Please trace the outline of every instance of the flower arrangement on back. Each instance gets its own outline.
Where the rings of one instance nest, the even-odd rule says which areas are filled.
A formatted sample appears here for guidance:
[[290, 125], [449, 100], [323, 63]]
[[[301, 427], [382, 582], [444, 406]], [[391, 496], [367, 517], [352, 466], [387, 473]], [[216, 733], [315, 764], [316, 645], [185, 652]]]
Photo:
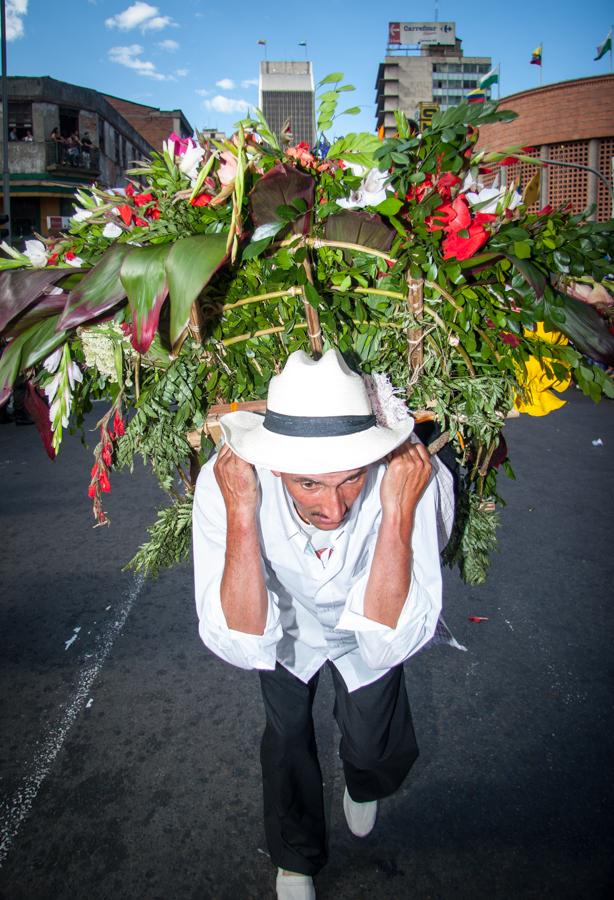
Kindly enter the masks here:
[[[570, 378], [596, 401], [603, 392], [613, 396], [612, 383], [600, 369], [586, 365], [585, 356], [614, 365], [614, 340], [604, 320], [578, 291], [600, 291], [602, 312], [611, 317], [612, 297], [602, 283], [611, 270], [612, 223], [594, 223], [565, 209], [530, 211], [534, 182], [524, 188], [493, 182], [494, 168], [512, 158], [539, 164], [518, 147], [490, 153], [476, 148], [481, 124], [515, 118], [494, 103], [464, 104], [435, 115], [431, 129], [418, 134], [402, 113], [396, 113], [397, 135], [387, 141], [361, 132], [327, 142], [343, 94], [351, 89], [337, 72], [321, 81], [318, 147], [282, 145], [260, 114], [240, 122], [232, 140], [212, 143], [170, 135], [159, 154], [131, 169], [126, 189], [81, 191], [68, 235], [28, 243], [23, 253], [4, 246], [9, 258], [0, 261], [0, 336], [8, 342], [0, 363], [0, 402], [6, 399], [19, 372], [25, 372], [48, 447], [55, 454], [68, 423], [80, 424], [92, 398], [108, 397], [89, 490], [97, 523], [107, 523], [102, 494], [111, 489], [111, 472], [141, 454], [173, 501], [162, 509], [133, 565], [152, 572], [185, 556], [189, 547], [193, 476], [212, 447], [205, 424], [212, 405], [262, 399], [269, 380], [292, 350], [308, 349], [315, 355], [334, 345], [366, 373], [386, 373], [414, 410], [437, 422], [439, 447], [448, 441], [461, 467], [461, 500], [456, 531], [446, 553], [470, 582], [483, 580], [496, 529], [496, 466], [503, 459], [501, 429], [511, 409], [542, 415], [563, 402], [550, 389], [564, 389]], [[41, 391], [52, 399], [52, 419], [41, 414]]]

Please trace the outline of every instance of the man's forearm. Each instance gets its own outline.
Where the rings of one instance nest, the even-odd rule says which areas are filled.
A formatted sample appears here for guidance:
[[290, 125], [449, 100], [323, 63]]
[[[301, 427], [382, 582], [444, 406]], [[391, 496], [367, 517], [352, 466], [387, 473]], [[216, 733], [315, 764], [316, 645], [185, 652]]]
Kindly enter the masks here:
[[264, 633], [267, 618], [268, 598], [262, 568], [262, 563], [255, 516], [248, 517], [232, 514], [228, 516], [227, 528], [225, 565], [221, 583], [221, 605], [228, 627], [234, 630], [251, 634], [260, 635]]
[[413, 517], [398, 515], [383, 516], [380, 526], [364, 599], [364, 616], [395, 629], [410, 588], [412, 559], [411, 544], [411, 535], [413, 527]]

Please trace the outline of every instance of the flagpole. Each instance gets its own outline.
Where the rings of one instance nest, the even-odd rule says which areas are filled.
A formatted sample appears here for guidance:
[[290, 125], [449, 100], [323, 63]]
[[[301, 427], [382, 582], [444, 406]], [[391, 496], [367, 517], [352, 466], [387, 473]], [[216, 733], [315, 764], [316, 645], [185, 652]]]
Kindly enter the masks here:
[[610, 72], [611, 74], [613, 70], [612, 63], [613, 56], [612, 52], [613, 34], [614, 25], [611, 25], [610, 32], [610, 48], [609, 52], [610, 62]]
[[498, 91], [496, 92], [498, 93], [497, 100], [499, 101], [501, 98], [501, 63], [498, 64], [499, 70], [499, 76], [497, 84]]
[[540, 74], [540, 87], [542, 86], [543, 80], [543, 42], [541, 42], [540, 45], [540, 49], [541, 53], [539, 70]]

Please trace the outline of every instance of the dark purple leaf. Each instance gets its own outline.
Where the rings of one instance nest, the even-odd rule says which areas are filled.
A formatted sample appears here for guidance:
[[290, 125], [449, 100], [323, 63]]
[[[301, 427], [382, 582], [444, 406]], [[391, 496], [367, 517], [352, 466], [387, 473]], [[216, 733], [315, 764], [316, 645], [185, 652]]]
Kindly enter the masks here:
[[62, 312], [65, 306], [68, 296], [67, 291], [60, 294], [48, 294], [42, 295], [38, 302], [17, 319], [11, 323], [5, 332], [5, 336], [11, 338], [17, 337], [34, 324], [43, 320], [51, 316]]
[[291, 206], [296, 199], [304, 199], [308, 211], [291, 222], [291, 229], [296, 234], [307, 234], [310, 226], [311, 212], [314, 200], [315, 184], [314, 180], [310, 175], [300, 172], [293, 167], [280, 163], [270, 170], [257, 182], [250, 195], [250, 207], [252, 219], [256, 227], [280, 221], [277, 210], [280, 206]]
[[510, 254], [504, 252], [503, 254], [508, 258], [534, 291], [537, 298], [541, 298], [543, 296], [546, 284], [546, 277], [541, 270], [532, 263], [525, 259], [520, 259]]
[[562, 302], [565, 321], [561, 323], [557, 317], [555, 323], [562, 333], [566, 335], [578, 350], [592, 359], [608, 366], [614, 366], [614, 336], [610, 332], [603, 318], [589, 305], [565, 295], [558, 294]]
[[0, 275], [0, 334], [4, 331], [7, 325], [20, 315], [38, 299], [41, 294], [46, 294], [51, 287], [68, 274], [66, 269], [51, 269], [22, 269], [3, 271]]
[[389, 251], [395, 235], [394, 230], [385, 224], [379, 215], [356, 210], [346, 210], [340, 213], [329, 216], [325, 223], [325, 234], [327, 239], [356, 244], [385, 252]]
[[46, 452], [51, 460], [55, 459], [56, 453], [52, 443], [53, 438], [48, 405], [42, 393], [29, 380], [27, 383], [27, 392], [24, 401], [25, 408], [32, 418], [42, 440]]

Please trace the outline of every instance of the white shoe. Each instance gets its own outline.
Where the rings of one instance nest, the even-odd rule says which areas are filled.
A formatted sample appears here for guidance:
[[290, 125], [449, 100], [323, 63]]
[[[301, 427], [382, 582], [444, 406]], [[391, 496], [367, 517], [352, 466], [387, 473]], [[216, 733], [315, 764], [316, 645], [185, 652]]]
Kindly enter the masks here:
[[346, 787], [343, 799], [343, 807], [347, 823], [350, 830], [356, 837], [365, 837], [371, 832], [375, 824], [377, 813], [378, 801], [357, 802], [352, 800]]
[[316, 900], [316, 895], [313, 880], [310, 876], [289, 872], [278, 868], [276, 883], [277, 900]]

